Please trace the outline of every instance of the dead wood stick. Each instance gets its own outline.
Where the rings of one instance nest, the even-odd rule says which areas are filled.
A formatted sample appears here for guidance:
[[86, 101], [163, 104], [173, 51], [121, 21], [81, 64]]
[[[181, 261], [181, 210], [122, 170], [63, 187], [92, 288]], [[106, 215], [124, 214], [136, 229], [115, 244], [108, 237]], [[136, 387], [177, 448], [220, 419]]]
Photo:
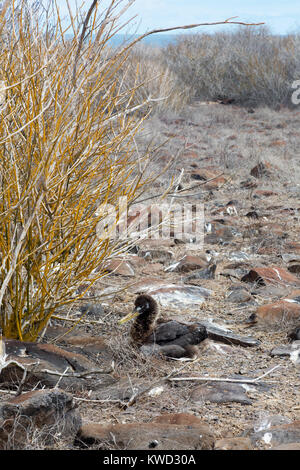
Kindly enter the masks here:
[[[79, 322], [78, 318], [76, 319], [64, 317], [61, 317], [59, 316], [54, 315], [50, 318], [53, 319], [72, 322], [78, 323]], [[101, 325], [105, 323], [104, 322], [100, 320], [96, 321], [90, 320], [85, 320], [81, 319], [80, 321], [81, 323], [92, 324], [97, 324]]]
[[155, 387], [170, 380], [173, 375], [177, 374], [183, 370], [188, 364], [198, 362], [200, 358], [196, 359], [197, 360], [187, 362], [181, 367], [177, 370], [174, 370], [169, 374], [165, 377], [152, 384], [144, 389], [133, 394], [129, 400], [126, 404], [126, 408], [132, 405], [136, 402], [136, 400], [149, 391]]
[[79, 373], [74, 372], [69, 374], [65, 373], [66, 372], [61, 373], [57, 371], [53, 371], [46, 369], [41, 370], [40, 372], [49, 373], [47, 374], [54, 375], [65, 377], [80, 378], [85, 377], [89, 375], [96, 374], [108, 374], [114, 371], [114, 364], [112, 364], [110, 369], [104, 370], [106, 369], [99, 369], [87, 371]]
[[191, 195], [182, 195], [184, 196], [179, 195], [180, 193], [191, 190], [200, 186], [202, 186], [224, 175], [224, 172], [216, 176], [196, 184], [191, 187], [182, 189], [177, 191], [176, 193], [169, 193], [165, 191], [164, 193], [160, 193], [153, 196], [150, 196], [146, 198], [141, 200], [137, 200], [134, 204], [139, 204], [148, 200], [156, 198], [161, 196], [165, 194], [170, 197], [187, 197]]
[[252, 379], [244, 379], [224, 378], [202, 377], [180, 377], [170, 378], [167, 380], [174, 381], [203, 381], [224, 382], [230, 382], [239, 383], [254, 384], [258, 383], [262, 378], [268, 375], [273, 371], [282, 366], [278, 365], [277, 365], [262, 375], [256, 378]]
[[121, 400], [117, 399], [89, 399], [78, 397], [73, 397], [74, 401], [75, 400], [92, 403], [117, 403], [123, 406], [126, 406], [126, 403]]

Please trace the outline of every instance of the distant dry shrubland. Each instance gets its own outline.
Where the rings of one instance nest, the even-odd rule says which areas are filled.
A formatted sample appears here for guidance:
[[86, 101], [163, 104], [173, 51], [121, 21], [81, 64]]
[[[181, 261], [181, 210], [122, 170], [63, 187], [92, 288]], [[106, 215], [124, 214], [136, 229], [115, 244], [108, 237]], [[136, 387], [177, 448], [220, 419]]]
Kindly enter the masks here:
[[[300, 34], [292, 34], [285, 36], [272, 35], [266, 26], [248, 27], [240, 27], [234, 31], [211, 34], [202, 33], [183, 35], [178, 35], [175, 42], [164, 48], [152, 50], [149, 46], [143, 45], [133, 54], [131, 66], [138, 63], [140, 68], [140, 75], [148, 78], [147, 85], [143, 86], [140, 92], [144, 97], [150, 91], [158, 92], [169, 98], [159, 103], [156, 109], [180, 109], [187, 103], [195, 99], [212, 100], [225, 97], [234, 99], [236, 104], [244, 106], [268, 106], [275, 108], [281, 105], [291, 106], [292, 83], [300, 78]], [[158, 80], [148, 80], [153, 77], [161, 72]]]
[[283, 36], [272, 35], [264, 25], [256, 27], [240, 27], [234, 32], [225, 32], [213, 34], [197, 34], [178, 37], [177, 43], [170, 45], [163, 51], [162, 58], [170, 70], [176, 77], [178, 90], [189, 88], [189, 100], [196, 98], [207, 100], [214, 100], [221, 96], [235, 99], [236, 104], [253, 106], [264, 105], [275, 107], [279, 105], [290, 105], [290, 99], [293, 91], [291, 87], [293, 81], [300, 79], [300, 35], [294, 34]]

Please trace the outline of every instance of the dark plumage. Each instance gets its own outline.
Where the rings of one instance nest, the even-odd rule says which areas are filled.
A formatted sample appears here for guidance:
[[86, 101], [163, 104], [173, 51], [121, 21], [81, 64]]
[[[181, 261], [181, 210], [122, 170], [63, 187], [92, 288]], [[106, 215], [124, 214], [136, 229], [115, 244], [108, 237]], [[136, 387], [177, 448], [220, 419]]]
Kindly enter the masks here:
[[195, 357], [197, 353], [196, 345], [207, 338], [207, 332], [205, 326], [198, 324], [193, 324], [189, 325], [172, 320], [172, 321], [163, 322], [157, 325], [157, 321], [159, 316], [159, 311], [157, 303], [150, 295], [144, 294], [136, 297], [134, 311], [119, 322], [124, 323], [132, 318], [136, 318], [131, 328], [130, 334], [133, 345], [139, 347], [144, 354], [160, 353], [168, 357], [178, 358], [187, 357]]

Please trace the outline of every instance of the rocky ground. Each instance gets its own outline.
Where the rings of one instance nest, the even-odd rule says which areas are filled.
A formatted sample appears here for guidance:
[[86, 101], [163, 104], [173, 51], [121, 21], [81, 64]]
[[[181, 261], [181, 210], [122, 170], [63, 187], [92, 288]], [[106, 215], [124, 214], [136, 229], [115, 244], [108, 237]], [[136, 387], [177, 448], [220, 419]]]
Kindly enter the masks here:
[[[37, 349], [29, 346], [23, 355], [19, 343], [7, 344], [8, 353], [20, 364], [1, 376], [2, 402], [11, 398], [3, 386], [13, 379], [18, 392], [27, 390], [31, 382], [25, 380], [21, 391], [20, 386], [26, 366], [33, 387], [37, 383], [71, 392], [82, 420], [81, 426], [77, 419], [78, 442], [93, 448], [119, 448], [198, 449], [202, 448], [241, 449], [300, 448], [300, 336], [296, 328], [300, 326], [300, 241], [299, 236], [300, 190], [299, 111], [259, 109], [254, 111], [228, 105], [195, 103], [179, 115], [157, 116], [146, 122], [136, 142], [141, 150], [153, 140], [161, 146], [155, 153], [155, 170], [157, 177], [147, 196], [155, 196], [164, 190], [171, 174], [181, 183], [172, 202], [196, 204], [204, 207], [204, 243], [195, 243], [195, 235], [190, 227], [183, 237], [140, 241], [128, 255], [111, 261], [107, 267], [111, 274], [93, 287], [90, 296], [99, 296], [99, 300], [87, 299], [68, 312], [62, 311], [58, 315], [64, 318], [68, 313], [68, 321], [54, 320]], [[162, 317], [187, 322], [199, 321], [218, 328], [218, 336], [211, 334], [199, 347], [199, 358], [191, 363], [143, 356], [129, 346], [129, 324], [119, 325], [118, 320], [132, 309], [135, 297], [139, 292], [149, 292], [159, 303]], [[42, 357], [44, 363], [32, 370], [32, 358]], [[200, 428], [203, 436], [201, 443], [194, 439]], [[161, 175], [162, 168], [171, 161], [170, 167]], [[56, 438], [54, 447], [65, 448]], [[83, 322], [79, 325], [75, 322], [84, 314]], [[58, 374], [47, 374], [51, 366]], [[73, 438], [67, 446], [74, 448]], [[148, 199], [149, 206], [157, 200]]]

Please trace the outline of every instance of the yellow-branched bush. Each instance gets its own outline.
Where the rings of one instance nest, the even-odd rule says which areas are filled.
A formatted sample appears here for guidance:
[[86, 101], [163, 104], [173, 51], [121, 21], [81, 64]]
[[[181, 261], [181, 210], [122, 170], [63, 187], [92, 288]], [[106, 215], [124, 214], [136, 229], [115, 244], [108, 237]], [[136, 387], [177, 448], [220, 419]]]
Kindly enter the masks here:
[[29, 341], [36, 339], [58, 307], [70, 303], [79, 298], [78, 287], [84, 283], [91, 286], [105, 273], [104, 263], [111, 256], [119, 252], [122, 246], [120, 241], [99, 236], [97, 226], [105, 216], [105, 211], [97, 211], [98, 207], [107, 204], [118, 206], [119, 197], [126, 197], [129, 205], [143, 189], [145, 183], [138, 168], [132, 140], [141, 122], [134, 114], [136, 106], [132, 106], [135, 88], [121, 89], [119, 72], [126, 62], [130, 48], [121, 48], [113, 55], [107, 44], [112, 34], [118, 30], [116, 24], [118, 17], [114, 9], [116, 0], [100, 15], [96, 8], [92, 9], [85, 25], [78, 19], [82, 16], [70, 14], [69, 30], [54, 7], [51, 19], [38, 9], [33, 16], [27, 1], [5, 2], [0, 15], [0, 211], [0, 327], [4, 336]]

